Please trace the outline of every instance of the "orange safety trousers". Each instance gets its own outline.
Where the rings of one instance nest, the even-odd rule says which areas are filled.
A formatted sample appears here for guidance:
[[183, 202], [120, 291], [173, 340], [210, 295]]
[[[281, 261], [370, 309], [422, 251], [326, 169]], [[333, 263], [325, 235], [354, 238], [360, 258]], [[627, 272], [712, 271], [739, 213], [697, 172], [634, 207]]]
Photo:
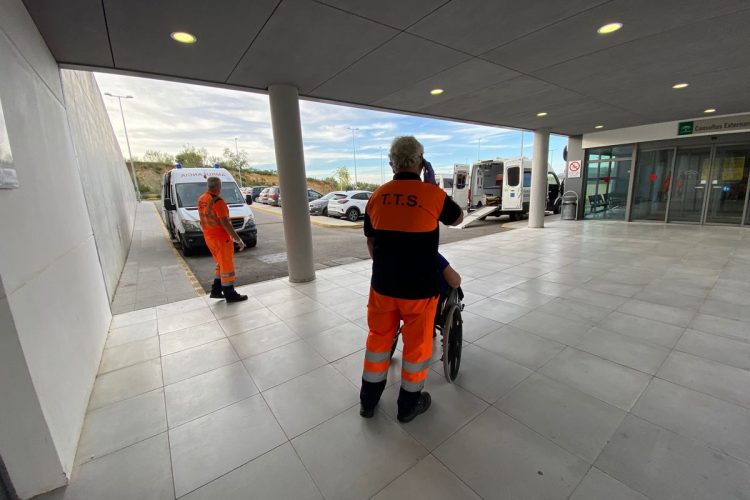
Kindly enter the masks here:
[[428, 371], [433, 345], [434, 319], [438, 301], [438, 297], [423, 299], [403, 299], [381, 295], [371, 288], [368, 305], [368, 321], [369, 331], [367, 339], [363, 376], [364, 381], [372, 383], [385, 382], [390, 364], [391, 350], [399, 324], [403, 321], [401, 333], [403, 342], [402, 376], [401, 389], [411, 393], [417, 393], [422, 390]]
[[229, 237], [221, 238], [212, 238], [206, 237], [205, 241], [216, 263], [215, 274], [215, 278], [220, 280], [223, 287], [233, 286], [235, 281], [235, 271], [233, 259], [234, 253], [234, 246], [232, 241]]

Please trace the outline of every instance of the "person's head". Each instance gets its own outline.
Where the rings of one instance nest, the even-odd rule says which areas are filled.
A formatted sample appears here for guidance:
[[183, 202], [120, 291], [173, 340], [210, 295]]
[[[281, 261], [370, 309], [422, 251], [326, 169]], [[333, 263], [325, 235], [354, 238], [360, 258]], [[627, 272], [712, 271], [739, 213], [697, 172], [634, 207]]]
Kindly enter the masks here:
[[208, 177], [207, 182], [207, 190], [215, 194], [220, 194], [222, 186], [221, 179], [217, 177], [213, 176], [212, 177]]
[[395, 138], [392, 143], [389, 154], [389, 162], [394, 173], [406, 172], [411, 173], [420, 174], [423, 166], [423, 159], [424, 149], [421, 143], [413, 136], [401, 136]]

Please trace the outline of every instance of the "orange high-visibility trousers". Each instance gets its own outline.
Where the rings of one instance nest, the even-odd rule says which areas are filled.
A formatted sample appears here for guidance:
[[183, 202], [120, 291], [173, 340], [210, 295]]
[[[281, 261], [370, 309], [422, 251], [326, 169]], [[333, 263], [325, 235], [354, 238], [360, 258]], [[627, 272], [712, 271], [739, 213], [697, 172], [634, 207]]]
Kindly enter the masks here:
[[233, 259], [234, 251], [234, 246], [232, 240], [228, 237], [224, 238], [206, 238], [205, 241], [216, 263], [215, 278], [220, 280], [223, 287], [233, 286], [235, 281], [235, 271]]
[[437, 297], [415, 300], [395, 298], [382, 295], [371, 289], [368, 304], [368, 321], [369, 331], [367, 339], [363, 376], [364, 381], [372, 383], [385, 382], [390, 364], [390, 352], [400, 321], [404, 323], [401, 332], [403, 343], [402, 376], [401, 389], [411, 393], [417, 393], [422, 390], [427, 374], [433, 346], [434, 319], [438, 301]]

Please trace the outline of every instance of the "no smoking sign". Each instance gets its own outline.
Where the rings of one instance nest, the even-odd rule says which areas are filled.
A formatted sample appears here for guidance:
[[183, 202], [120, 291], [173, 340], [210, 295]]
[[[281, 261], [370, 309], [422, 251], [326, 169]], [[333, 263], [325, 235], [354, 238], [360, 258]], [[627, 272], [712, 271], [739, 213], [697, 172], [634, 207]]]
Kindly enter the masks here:
[[573, 161], [569, 161], [567, 165], [567, 178], [581, 178], [581, 173], [582, 165], [580, 160], [575, 160]]

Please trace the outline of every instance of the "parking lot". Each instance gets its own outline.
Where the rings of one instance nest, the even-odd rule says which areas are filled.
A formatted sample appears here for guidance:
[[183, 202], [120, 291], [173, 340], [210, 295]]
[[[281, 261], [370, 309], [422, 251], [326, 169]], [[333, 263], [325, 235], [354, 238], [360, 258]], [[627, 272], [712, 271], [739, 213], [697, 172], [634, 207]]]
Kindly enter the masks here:
[[[258, 227], [258, 246], [236, 254], [235, 263], [238, 285], [244, 285], [288, 275], [286, 256], [286, 247], [281, 216], [259, 210], [253, 210]], [[311, 225], [316, 269], [322, 269], [369, 258], [363, 233], [361, 228], [330, 228]], [[489, 218], [469, 228], [461, 230], [442, 227], [440, 241], [444, 243], [463, 240], [504, 231], [503, 225], [508, 219]], [[192, 257], [184, 258], [204, 289], [209, 290], [214, 276], [214, 262], [207, 250]], [[312, 219], [320, 221], [335, 220], [313, 215]]]

